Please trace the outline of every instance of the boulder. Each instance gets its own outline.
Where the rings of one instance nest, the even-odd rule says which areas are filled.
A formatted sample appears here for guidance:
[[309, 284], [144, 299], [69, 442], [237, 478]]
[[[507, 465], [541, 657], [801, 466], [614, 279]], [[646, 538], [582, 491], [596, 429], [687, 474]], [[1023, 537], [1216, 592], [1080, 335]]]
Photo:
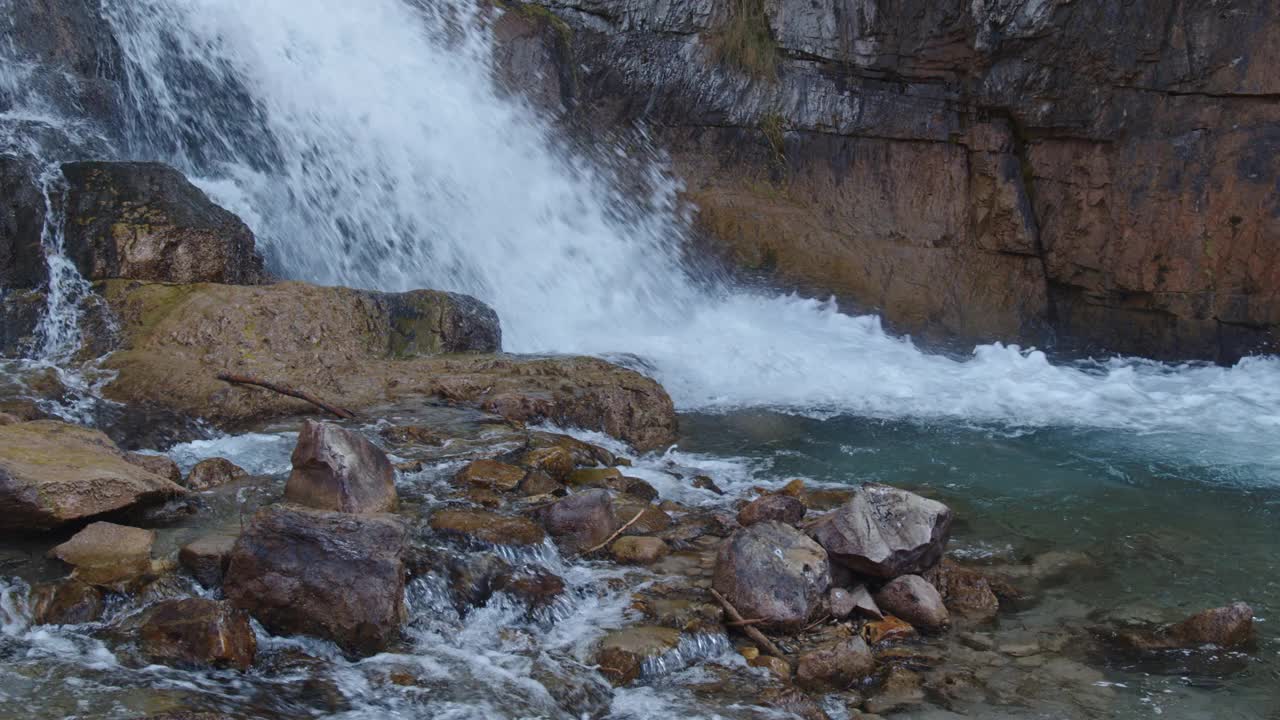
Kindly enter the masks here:
[[1164, 635], [1179, 647], [1186, 647], [1205, 644], [1211, 644], [1223, 647], [1232, 647], [1246, 644], [1254, 640], [1253, 610], [1247, 603], [1238, 602], [1228, 606], [1205, 610], [1192, 616], [1168, 629]]
[[740, 510], [737, 517], [738, 523], [744, 527], [763, 521], [774, 521], [795, 526], [804, 516], [807, 510], [803, 503], [797, 498], [787, 495], [775, 495], [771, 494], [762, 496], [750, 502]]
[[886, 585], [874, 596], [876, 604], [884, 612], [898, 617], [923, 631], [939, 631], [950, 624], [950, 615], [939, 592], [925, 579], [917, 575], [905, 575], [895, 579]]
[[398, 497], [395, 485], [395, 471], [385, 453], [362, 436], [332, 424], [306, 420], [303, 425], [291, 459], [293, 468], [285, 488], [285, 499], [290, 502], [319, 509], [361, 514], [390, 512], [398, 507]]
[[905, 574], [924, 571], [940, 560], [945, 549], [953, 516], [951, 510], [942, 504], [907, 491], [883, 485], [868, 483], [858, 488], [849, 502], [819, 518], [809, 526], [808, 532], [827, 552], [832, 560], [855, 572], [876, 578], [889, 579]]
[[830, 571], [826, 551], [794, 528], [777, 522], [765, 521], [734, 532], [721, 546], [715, 561], [713, 587], [727, 598], [745, 618], [760, 618], [764, 628], [791, 633], [803, 628], [820, 607], [830, 583]]
[[60, 525], [143, 504], [155, 503], [186, 491], [167, 479], [130, 463], [106, 435], [98, 431], [51, 420], [43, 420], [0, 426], [0, 531], [46, 530]]
[[189, 490], [198, 491], [209, 490], [248, 477], [248, 473], [244, 470], [230, 461], [223, 458], [214, 457], [201, 461], [194, 466], [186, 478], [185, 485]]
[[596, 661], [602, 673], [616, 686], [629, 684], [641, 676], [646, 661], [660, 657], [675, 650], [679, 646], [680, 632], [672, 628], [645, 625], [628, 627], [609, 632], [601, 641], [596, 656]]
[[613, 497], [614, 514], [620, 523], [631, 523], [623, 533], [627, 535], [645, 535], [662, 533], [671, 527], [673, 521], [670, 515], [651, 503], [648, 499], [624, 493], [619, 493]]
[[226, 597], [235, 607], [246, 610], [270, 630], [279, 634], [308, 634], [331, 640], [352, 655], [369, 655], [386, 649], [399, 635], [404, 616], [405, 558], [408, 534], [402, 522], [395, 517], [328, 512], [294, 506], [267, 506], [254, 515], [235, 544], [222, 586]]
[[[113, 280], [96, 284], [119, 321], [120, 347], [104, 363], [118, 375], [102, 390], [108, 398], [131, 405], [144, 405], [202, 419], [222, 428], [314, 411], [302, 401], [253, 387], [229, 386], [215, 377], [226, 370], [282, 382], [313, 393], [334, 404], [357, 410], [434, 398], [477, 407], [519, 422], [545, 421], [609, 433], [647, 452], [675, 441], [676, 417], [669, 395], [652, 379], [605, 361], [581, 357], [523, 357], [473, 354], [407, 355], [397, 342], [392, 320], [395, 295], [342, 288], [325, 288], [290, 282], [248, 287], [212, 284], [176, 285]], [[433, 293], [434, 302], [452, 306], [470, 305], [471, 299], [447, 293]], [[476, 322], [488, 322], [488, 315], [462, 314]], [[430, 344], [419, 342], [417, 353]]]
[[182, 547], [179, 553], [179, 561], [203, 587], [212, 588], [221, 584], [238, 536], [226, 534], [214, 534], [202, 537]]
[[519, 465], [532, 471], [539, 471], [559, 482], [563, 482], [574, 470], [577, 464], [575, 460], [573, 451], [567, 447], [553, 445], [542, 447], [536, 447], [526, 452], [519, 460]]
[[33, 587], [29, 599], [29, 604], [33, 623], [39, 625], [49, 624], [62, 625], [81, 624], [96, 621], [103, 613], [105, 597], [104, 592], [99, 588], [77, 579], [66, 579]]
[[42, 242], [46, 205], [44, 195], [28, 164], [14, 156], [0, 154], [0, 288], [34, 289], [46, 285], [48, 272]]
[[53, 548], [48, 554], [74, 567], [73, 577], [86, 583], [106, 587], [116, 587], [148, 575], [152, 571], [151, 550], [155, 540], [155, 532], [106, 522], [94, 522], [74, 535], [70, 540]]
[[643, 536], [626, 536], [614, 541], [609, 549], [615, 561], [624, 564], [650, 565], [656, 562], [669, 554], [669, 549], [665, 542], [659, 538]]
[[556, 540], [569, 552], [585, 551], [606, 541], [621, 525], [616, 518], [609, 491], [601, 489], [593, 489], [572, 494], [536, 511], [535, 517]]
[[437, 532], [459, 536], [475, 541], [496, 545], [535, 545], [541, 543], [547, 536], [540, 526], [527, 518], [500, 515], [496, 513], [481, 510], [461, 509], [444, 509], [436, 512], [431, 516], [430, 525]]
[[208, 282], [231, 284], [256, 284], [266, 280], [261, 256], [256, 252], [253, 233], [239, 218], [215, 204], [178, 171], [160, 163], [121, 162], [76, 162], [62, 166], [66, 179], [64, 248], [85, 278], [92, 280], [115, 278], [178, 283]]
[[455, 476], [455, 481], [465, 486], [472, 485], [485, 487], [500, 491], [511, 491], [516, 489], [525, 477], [526, 471], [519, 467], [492, 460], [484, 459], [471, 462], [460, 470]]
[[167, 456], [140, 453], [136, 452], [129, 452], [124, 454], [124, 459], [129, 463], [165, 478], [176, 484], [183, 484], [183, 479], [181, 471], [177, 463]]
[[858, 636], [834, 642], [800, 656], [796, 668], [796, 683], [804, 689], [816, 692], [836, 692], [844, 690], [871, 673], [875, 666], [875, 661], [866, 643]]
[[182, 668], [207, 668], [247, 670], [252, 666], [256, 653], [256, 639], [246, 612], [233, 608], [229, 602], [200, 598], [186, 598], [160, 601], [126, 620], [118, 630], [135, 632], [139, 649], [149, 661]]

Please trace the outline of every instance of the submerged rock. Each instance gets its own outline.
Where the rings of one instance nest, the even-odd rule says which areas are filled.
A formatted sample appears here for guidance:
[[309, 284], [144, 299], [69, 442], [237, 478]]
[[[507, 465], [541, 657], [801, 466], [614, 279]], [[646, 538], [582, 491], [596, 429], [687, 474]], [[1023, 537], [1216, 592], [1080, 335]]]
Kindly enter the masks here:
[[455, 476], [455, 481], [463, 485], [471, 485], [489, 488], [500, 491], [511, 491], [516, 489], [525, 477], [526, 471], [522, 468], [493, 460], [484, 459], [471, 462], [460, 470]]
[[201, 461], [194, 466], [188, 475], [185, 483], [187, 488], [194, 491], [206, 491], [248, 477], [248, 472], [224, 458], [215, 457]]
[[624, 564], [632, 564], [647, 565], [652, 564], [663, 558], [669, 553], [669, 549], [665, 542], [659, 538], [642, 536], [626, 536], [614, 541], [610, 548], [611, 553], [616, 562]]
[[569, 552], [580, 552], [591, 548], [607, 540], [620, 525], [616, 518], [609, 491], [601, 489], [593, 489], [570, 495], [538, 510], [534, 516], [558, 542]]
[[1232, 605], [1204, 610], [1178, 623], [1151, 630], [1119, 633], [1116, 637], [1122, 644], [1140, 650], [1188, 649], [1208, 645], [1230, 648], [1249, 644], [1254, 641], [1253, 609], [1247, 603], [1237, 602]]
[[601, 641], [597, 652], [596, 661], [604, 675], [616, 685], [626, 685], [639, 678], [646, 660], [659, 657], [676, 649], [680, 641], [680, 631], [671, 628], [656, 626], [633, 626], [609, 632]]
[[68, 184], [65, 203], [65, 250], [85, 278], [95, 280], [114, 278], [180, 283], [209, 282], [236, 284], [255, 284], [266, 280], [261, 256], [256, 252], [253, 234], [238, 217], [215, 204], [178, 171], [160, 163], [123, 162], [76, 162], [62, 166]]
[[318, 509], [360, 514], [391, 512], [399, 505], [395, 483], [395, 471], [385, 453], [362, 436], [335, 425], [308, 420], [304, 422], [291, 459], [293, 468], [285, 488], [285, 499], [290, 502]]
[[201, 585], [207, 588], [215, 587], [221, 584], [230, 560], [231, 553], [237, 541], [237, 536], [224, 534], [215, 534], [203, 537], [181, 548], [179, 555], [179, 561]]
[[45, 420], [0, 426], [0, 530], [43, 530], [146, 503], [154, 503], [185, 492], [181, 487], [162, 477], [128, 462], [121, 451], [101, 432], [57, 421]]
[[541, 543], [547, 535], [540, 526], [527, 518], [508, 516], [482, 510], [460, 509], [444, 509], [436, 512], [431, 516], [430, 526], [438, 532], [464, 537], [472, 540], [495, 545], [533, 545]]
[[121, 585], [148, 575], [152, 571], [151, 550], [155, 540], [155, 532], [106, 522], [94, 522], [79, 532], [66, 542], [51, 549], [50, 555], [72, 566], [74, 570], [72, 577], [93, 585], [109, 587]]
[[38, 625], [49, 624], [61, 625], [66, 624], [81, 624], [96, 621], [103, 613], [105, 596], [101, 589], [75, 578], [34, 586], [30, 595], [29, 602], [33, 623]]
[[791, 527], [777, 522], [767, 521], [736, 531], [721, 545], [715, 564], [713, 584], [745, 618], [764, 620], [762, 627], [785, 632], [800, 630], [821, 605], [830, 584], [830, 571], [826, 552], [808, 537]]
[[253, 665], [257, 647], [255, 634], [250, 626], [248, 614], [232, 607], [230, 603], [201, 598], [187, 598], [161, 601], [125, 621], [124, 627], [117, 629], [135, 631], [139, 648], [149, 661], [184, 668], [229, 668], [244, 671]]
[[809, 527], [809, 534], [827, 551], [833, 562], [839, 563], [858, 573], [877, 578], [890, 579], [904, 574], [922, 572], [938, 562], [945, 550], [953, 515], [945, 505], [907, 491], [883, 485], [869, 483], [858, 488], [849, 502], [821, 517]]
[[333, 641], [349, 653], [366, 656], [386, 649], [399, 635], [404, 616], [405, 556], [408, 535], [402, 522], [392, 516], [360, 515], [322, 511], [293, 506], [268, 506], [254, 515], [235, 544], [224, 581], [224, 594], [235, 607], [246, 610], [274, 633], [315, 635]]
[[832, 643], [801, 655], [796, 666], [796, 683], [805, 689], [818, 692], [830, 692], [844, 690], [872, 672], [875, 667], [875, 661], [865, 641], [858, 636]]
[[922, 577], [915, 575], [905, 575], [895, 579], [886, 585], [874, 596], [876, 604], [882, 610], [898, 617], [919, 629], [926, 631], [938, 631], [949, 625], [950, 621], [949, 613], [938, 590]]
[[981, 622], [993, 619], [998, 614], [1000, 606], [998, 594], [993, 590], [991, 581], [979, 571], [964, 567], [945, 557], [939, 564], [925, 573], [923, 577], [937, 589], [949, 611], [968, 620]]
[[803, 503], [796, 498], [788, 495], [780, 495], [770, 494], [757, 498], [749, 503], [739, 511], [737, 518], [739, 524], [745, 527], [763, 521], [774, 521], [794, 525], [804, 517], [806, 509]]

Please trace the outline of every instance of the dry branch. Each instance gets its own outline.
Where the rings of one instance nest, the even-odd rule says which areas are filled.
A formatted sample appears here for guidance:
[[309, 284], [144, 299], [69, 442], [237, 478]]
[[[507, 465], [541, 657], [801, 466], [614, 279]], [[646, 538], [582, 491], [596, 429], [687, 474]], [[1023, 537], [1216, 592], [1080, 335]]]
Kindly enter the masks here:
[[234, 384], [255, 386], [264, 388], [280, 394], [302, 400], [322, 409], [342, 419], [351, 419], [355, 417], [355, 413], [344, 408], [330, 404], [311, 394], [288, 385], [271, 382], [254, 377], [227, 373], [218, 373], [217, 379]]
[[786, 655], [768, 638], [760, 631], [747, 621], [725, 597], [715, 589], [710, 589], [712, 594], [721, 604], [729, 615], [734, 625], [738, 627], [764, 651], [768, 654], [781, 659], [786, 659]]

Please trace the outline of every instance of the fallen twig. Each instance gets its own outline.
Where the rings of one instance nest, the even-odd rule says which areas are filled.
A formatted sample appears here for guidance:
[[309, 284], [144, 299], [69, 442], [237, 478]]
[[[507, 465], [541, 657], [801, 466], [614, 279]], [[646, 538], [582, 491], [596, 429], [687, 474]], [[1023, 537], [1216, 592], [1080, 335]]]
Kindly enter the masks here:
[[720, 603], [728, 614], [735, 625], [739, 626], [746, 635], [760, 646], [760, 648], [768, 654], [786, 660], [786, 655], [768, 638], [755, 627], [747, 622], [734, 606], [718, 591], [713, 588], [709, 590]]
[[250, 385], [264, 388], [277, 393], [302, 400], [322, 409], [342, 419], [351, 419], [355, 417], [355, 413], [344, 408], [330, 404], [309, 393], [299, 390], [287, 385], [275, 383], [252, 377], [227, 373], [218, 373], [217, 379], [233, 384]]
[[640, 518], [645, 509], [642, 509], [625, 524], [617, 530], [603, 542], [585, 551], [584, 554], [589, 554], [597, 551], [607, 546]]

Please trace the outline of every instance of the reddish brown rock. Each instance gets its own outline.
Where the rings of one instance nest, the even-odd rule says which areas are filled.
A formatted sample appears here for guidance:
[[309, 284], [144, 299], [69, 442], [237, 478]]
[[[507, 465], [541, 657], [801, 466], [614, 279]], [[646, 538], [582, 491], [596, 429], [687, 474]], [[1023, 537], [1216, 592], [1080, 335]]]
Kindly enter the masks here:
[[536, 512], [536, 518], [557, 541], [569, 552], [585, 551], [606, 541], [621, 524], [616, 517], [609, 492], [600, 488], [574, 493]]
[[646, 565], [652, 564], [666, 556], [669, 552], [669, 548], [663, 540], [654, 537], [632, 536], [618, 538], [610, 547], [610, 551], [615, 560], [620, 563]]
[[392, 516], [364, 515], [321, 511], [294, 506], [266, 506], [252, 517], [234, 547], [223, 584], [225, 596], [235, 607], [245, 610], [275, 634], [308, 634], [331, 640], [353, 655], [368, 655], [384, 650], [398, 637], [404, 617], [405, 557], [408, 537], [404, 524]]
[[923, 575], [939, 592], [948, 610], [955, 615], [974, 621], [987, 621], [992, 619], [998, 614], [1000, 606], [998, 594], [993, 589], [991, 581], [979, 571], [961, 566], [949, 558], [945, 559]]
[[229, 483], [238, 481], [248, 477], [248, 472], [224, 458], [209, 458], [198, 463], [194, 466], [188, 475], [185, 482], [187, 488], [194, 491], [203, 491], [213, 489]]
[[125, 622], [135, 631], [140, 650], [150, 661], [176, 667], [250, 669], [256, 654], [256, 640], [246, 612], [233, 608], [228, 602], [197, 598], [160, 601]]
[[288, 501], [313, 508], [359, 514], [391, 512], [398, 506], [394, 469], [385, 453], [359, 434], [328, 423], [308, 421], [304, 422], [292, 458], [293, 469], [285, 488], [285, 497]]
[[803, 503], [795, 497], [784, 495], [765, 495], [750, 502], [740, 510], [737, 517], [739, 524], [745, 527], [763, 521], [775, 521], [791, 525], [795, 525], [805, 516], [806, 509]]
[[485, 511], [461, 509], [446, 509], [435, 512], [431, 517], [430, 525], [436, 531], [468, 538], [485, 543], [497, 545], [532, 545], [541, 543], [547, 535], [540, 526], [526, 518], [505, 516]]
[[104, 607], [104, 594], [101, 589], [76, 579], [69, 579], [56, 582], [34, 586], [30, 595], [29, 602], [33, 623], [38, 624], [79, 624], [96, 621], [101, 615]]

